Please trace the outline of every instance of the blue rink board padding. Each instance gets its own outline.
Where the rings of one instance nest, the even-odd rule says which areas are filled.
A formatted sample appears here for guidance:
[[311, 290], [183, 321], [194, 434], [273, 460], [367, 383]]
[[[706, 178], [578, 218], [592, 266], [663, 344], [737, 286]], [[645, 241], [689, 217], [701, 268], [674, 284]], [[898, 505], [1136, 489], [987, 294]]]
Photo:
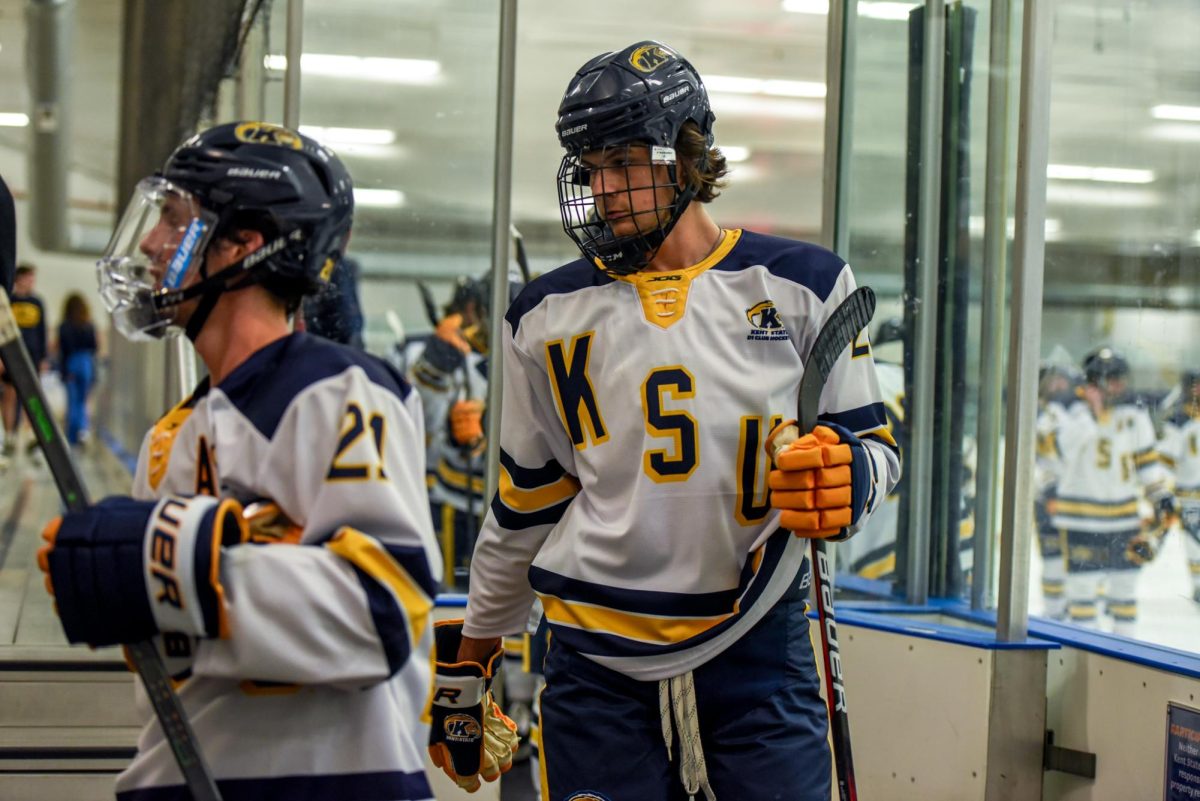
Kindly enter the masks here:
[[[1030, 617], [1028, 631], [1030, 637], [1064, 646], [1086, 651], [1192, 678], [1200, 678], [1200, 655], [1176, 649], [1062, 623]], [[891, 595], [890, 583], [840, 576], [837, 581], [838, 588], [881, 597], [874, 601], [843, 601], [836, 609], [839, 620], [852, 625], [859, 625], [852, 615], [866, 613], [876, 618], [889, 616], [938, 615], [956, 618], [965, 622], [995, 628], [997, 613], [973, 610], [959, 598], [931, 599], [926, 607], [907, 605], [894, 596], [892, 601], [884, 600]], [[994, 637], [989, 632], [942, 625], [946, 628], [967, 635], [973, 639], [979, 635]], [[860, 604], [865, 612], [857, 612]]]

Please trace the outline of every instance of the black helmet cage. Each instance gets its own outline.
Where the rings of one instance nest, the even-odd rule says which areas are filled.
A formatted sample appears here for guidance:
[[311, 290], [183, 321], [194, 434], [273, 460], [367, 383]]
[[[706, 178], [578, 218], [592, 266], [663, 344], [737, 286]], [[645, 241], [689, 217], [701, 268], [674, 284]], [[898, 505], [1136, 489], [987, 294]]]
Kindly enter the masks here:
[[[625, 274], [635, 273], [649, 263], [699, 189], [690, 183], [680, 187], [674, 150], [683, 126], [690, 120], [704, 137], [706, 146], [697, 168], [702, 172], [707, 165], [707, 149], [713, 145], [713, 116], [702, 80], [691, 64], [668, 46], [645, 40], [616, 53], [605, 53], [589, 61], [573, 76], [561, 102], [556, 129], [565, 152], [557, 177], [560, 208], [564, 230], [586, 257], [599, 262], [608, 273]], [[635, 210], [633, 192], [649, 191], [655, 199], [653, 208], [637, 208], [638, 214], [628, 214], [636, 231], [618, 236], [604, 218], [604, 207], [616, 206], [623, 215]], [[645, 167], [646, 161], [631, 163], [630, 146], [647, 147], [650, 157], [649, 178], [634, 186], [632, 167]], [[660, 183], [653, 165], [666, 166], [667, 181]], [[658, 190], [669, 190], [670, 200], [662, 201]], [[607, 177], [611, 176], [613, 189], [604, 191]], [[597, 177], [593, 168], [601, 166]]]
[[194, 195], [203, 207], [217, 216], [214, 238], [231, 235], [236, 228], [264, 229], [264, 246], [214, 277], [207, 275], [201, 262], [201, 283], [184, 290], [165, 293], [156, 299], [159, 306], [173, 305], [194, 296], [270, 280], [273, 287], [286, 286], [300, 294], [313, 294], [328, 280], [328, 267], [342, 255], [349, 236], [353, 213], [353, 190], [350, 176], [337, 155], [309, 137], [267, 123], [232, 123], [211, 128], [189, 139], [172, 154], [161, 172], [165, 179]]

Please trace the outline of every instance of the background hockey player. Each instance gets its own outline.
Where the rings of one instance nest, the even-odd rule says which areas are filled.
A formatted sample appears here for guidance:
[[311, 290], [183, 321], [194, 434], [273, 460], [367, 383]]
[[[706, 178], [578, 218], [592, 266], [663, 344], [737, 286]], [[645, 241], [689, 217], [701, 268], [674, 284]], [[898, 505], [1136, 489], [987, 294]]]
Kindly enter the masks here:
[[1059, 621], [1066, 617], [1067, 605], [1065, 585], [1066, 567], [1061, 529], [1055, 525], [1049, 509], [1057, 494], [1057, 485], [1062, 467], [1056, 442], [1056, 432], [1068, 409], [1078, 398], [1076, 391], [1082, 385], [1082, 376], [1073, 365], [1043, 364], [1039, 371], [1037, 431], [1037, 455], [1035, 471], [1035, 487], [1034, 514], [1042, 563], [1043, 616]]
[[[502, 637], [523, 630], [536, 591], [552, 633], [539, 705], [543, 791], [550, 798], [686, 798], [828, 800], [831, 787], [827, 726], [805, 614], [808, 537], [843, 538], [855, 532], [896, 482], [900, 464], [886, 425], [869, 350], [842, 355], [823, 397], [823, 424], [789, 449], [805, 466], [771, 472], [771, 485], [785, 489], [768, 500], [766, 434], [794, 413], [804, 357], [824, 319], [855, 286], [851, 272], [837, 256], [811, 245], [718, 226], [706, 212], [726, 174], [725, 159], [713, 145], [713, 116], [703, 84], [690, 64], [666, 45], [647, 41], [589, 60], [569, 82], [556, 126], [565, 153], [558, 173], [563, 226], [585, 256], [531, 282], [504, 317], [501, 478], [474, 555], [466, 623], [438, 625], [438, 652], [460, 657], [437, 665], [431, 752], [449, 774], [475, 783], [480, 748], [450, 741], [436, 724], [438, 716], [472, 714], [486, 731], [501, 722], [483, 693]], [[475, 679], [468, 704], [448, 698], [467, 672]]]
[[[403, 379], [374, 357], [291, 329], [289, 316], [320, 284], [346, 245], [353, 211], [352, 181], [337, 156], [306, 136], [262, 122], [222, 125], [191, 138], [169, 158], [161, 174], [141, 180], [100, 265], [101, 293], [119, 331], [134, 338], [153, 338], [179, 326], [191, 339], [210, 374], [191, 396], [159, 420], [143, 442], [131, 497], [113, 497], [49, 524], [39, 560], [69, 641], [101, 646], [156, 637], [217, 783], [227, 799], [336, 798], [431, 798], [422, 766], [426, 729], [417, 723], [429, 695], [432, 598], [441, 566], [425, 499], [420, 400]], [[182, 800], [190, 797], [139, 686], [138, 706], [146, 720], [135, 759], [117, 780], [118, 799]]]
[[1175, 409], [1165, 422], [1162, 439], [1159, 446], [1164, 462], [1174, 475], [1176, 496], [1179, 502], [1186, 554], [1193, 587], [1193, 598], [1200, 604], [1200, 370], [1189, 370], [1183, 372], [1180, 383], [1180, 399]]
[[444, 585], [448, 590], [466, 591], [469, 564], [483, 514], [486, 440], [483, 421], [488, 384], [490, 280], [461, 277], [456, 283], [454, 293], [431, 337], [405, 350], [410, 364], [409, 377], [422, 396], [427, 431], [430, 507], [445, 561]]
[[[1060, 466], [1056, 497], [1048, 504], [1053, 525], [1063, 532], [1067, 574], [1065, 579], [1069, 621], [1095, 627], [1098, 622], [1098, 597], [1102, 582], [1106, 587], [1107, 611], [1113, 617], [1115, 633], [1129, 635], [1135, 631], [1137, 615], [1136, 585], [1140, 567], [1153, 557], [1159, 536], [1173, 520], [1175, 501], [1168, 488], [1169, 476], [1157, 453], [1155, 432], [1148, 411], [1131, 401], [1128, 390], [1129, 363], [1119, 352], [1107, 346], [1091, 352], [1083, 361], [1084, 382], [1077, 400], [1067, 409], [1053, 432]], [[1154, 518], [1144, 522], [1139, 508], [1144, 499]]]

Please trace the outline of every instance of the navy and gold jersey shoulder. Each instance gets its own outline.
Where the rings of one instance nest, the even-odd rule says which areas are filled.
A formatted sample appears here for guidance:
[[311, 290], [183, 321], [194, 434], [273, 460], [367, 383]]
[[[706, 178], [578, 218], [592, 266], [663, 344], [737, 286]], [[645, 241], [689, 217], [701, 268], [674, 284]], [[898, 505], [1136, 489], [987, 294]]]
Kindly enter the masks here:
[[601, 272], [593, 263], [581, 258], [564, 265], [538, 277], [525, 286], [510, 306], [505, 317], [515, 335], [519, 327], [521, 319], [525, 314], [537, 306], [548, 296], [572, 293], [583, 289], [611, 284], [616, 280]]
[[743, 230], [739, 241], [729, 254], [712, 269], [719, 271], [739, 271], [758, 266], [764, 267], [773, 275], [808, 288], [823, 302], [829, 297], [847, 263], [834, 253], [815, 244]]
[[309, 386], [355, 367], [361, 368], [371, 382], [397, 396], [402, 403], [413, 389], [398, 371], [383, 360], [354, 348], [303, 333], [295, 333], [274, 342], [256, 352], [221, 382], [219, 389], [264, 436], [271, 438], [289, 404]]

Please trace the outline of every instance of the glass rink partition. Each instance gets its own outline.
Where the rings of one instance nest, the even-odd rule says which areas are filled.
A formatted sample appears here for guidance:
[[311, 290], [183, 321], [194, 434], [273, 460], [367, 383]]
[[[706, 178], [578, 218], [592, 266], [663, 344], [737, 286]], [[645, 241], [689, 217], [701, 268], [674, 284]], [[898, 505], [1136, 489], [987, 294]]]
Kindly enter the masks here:
[[[561, 226], [554, 186], [561, 153], [553, 128], [568, 78], [592, 54], [655, 38], [680, 49], [704, 78], [716, 117], [716, 141], [730, 165], [729, 185], [710, 209], [718, 224], [820, 243], [844, 257], [880, 300], [870, 333], [890, 429], [901, 447], [905, 475], [864, 532], [834, 548], [836, 600], [855, 758], [864, 799], [1160, 799], [1170, 787], [1167, 705], [1200, 706], [1200, 390], [1200, 190], [1200, 5], [1190, 0], [755, 0], [649, 4], [625, 0], [568, 8], [551, 0], [282, 0], [160, 5], [140, 0], [52, 4], [29, 2], [30, 15], [0, 15], [0, 80], [12, 82], [16, 127], [0, 127], [0, 162], [17, 193], [23, 255], [40, 266], [48, 309], [74, 288], [94, 298], [90, 266], [137, 178], [157, 168], [177, 141], [208, 124], [242, 118], [294, 124], [340, 153], [355, 180], [357, 213], [341, 291], [358, 303], [311, 310], [310, 329], [324, 324], [411, 374], [438, 321], [473, 295], [503, 309], [507, 288], [578, 257]], [[429, 487], [464, 501], [432, 509], [448, 563], [440, 613], [460, 614], [477, 524], [498, 482], [499, 366], [483, 346], [444, 391], [486, 403], [487, 446], [469, 455], [429, 443]], [[198, 364], [183, 344], [133, 346], [111, 335], [99, 390], [96, 433], [129, 464], [149, 426], [193, 384]], [[26, 87], [25, 65], [44, 73], [72, 50], [73, 85]], [[58, 133], [36, 120], [59, 92]], [[475, 322], [476, 332], [500, 337], [499, 313]], [[59, 168], [67, 201], [44, 200]], [[140, 124], [154, 115], [183, 121], [171, 131]], [[165, 48], [162, 43], [204, 40], [222, 46]], [[164, 60], [188, 81], [163, 82]]]

